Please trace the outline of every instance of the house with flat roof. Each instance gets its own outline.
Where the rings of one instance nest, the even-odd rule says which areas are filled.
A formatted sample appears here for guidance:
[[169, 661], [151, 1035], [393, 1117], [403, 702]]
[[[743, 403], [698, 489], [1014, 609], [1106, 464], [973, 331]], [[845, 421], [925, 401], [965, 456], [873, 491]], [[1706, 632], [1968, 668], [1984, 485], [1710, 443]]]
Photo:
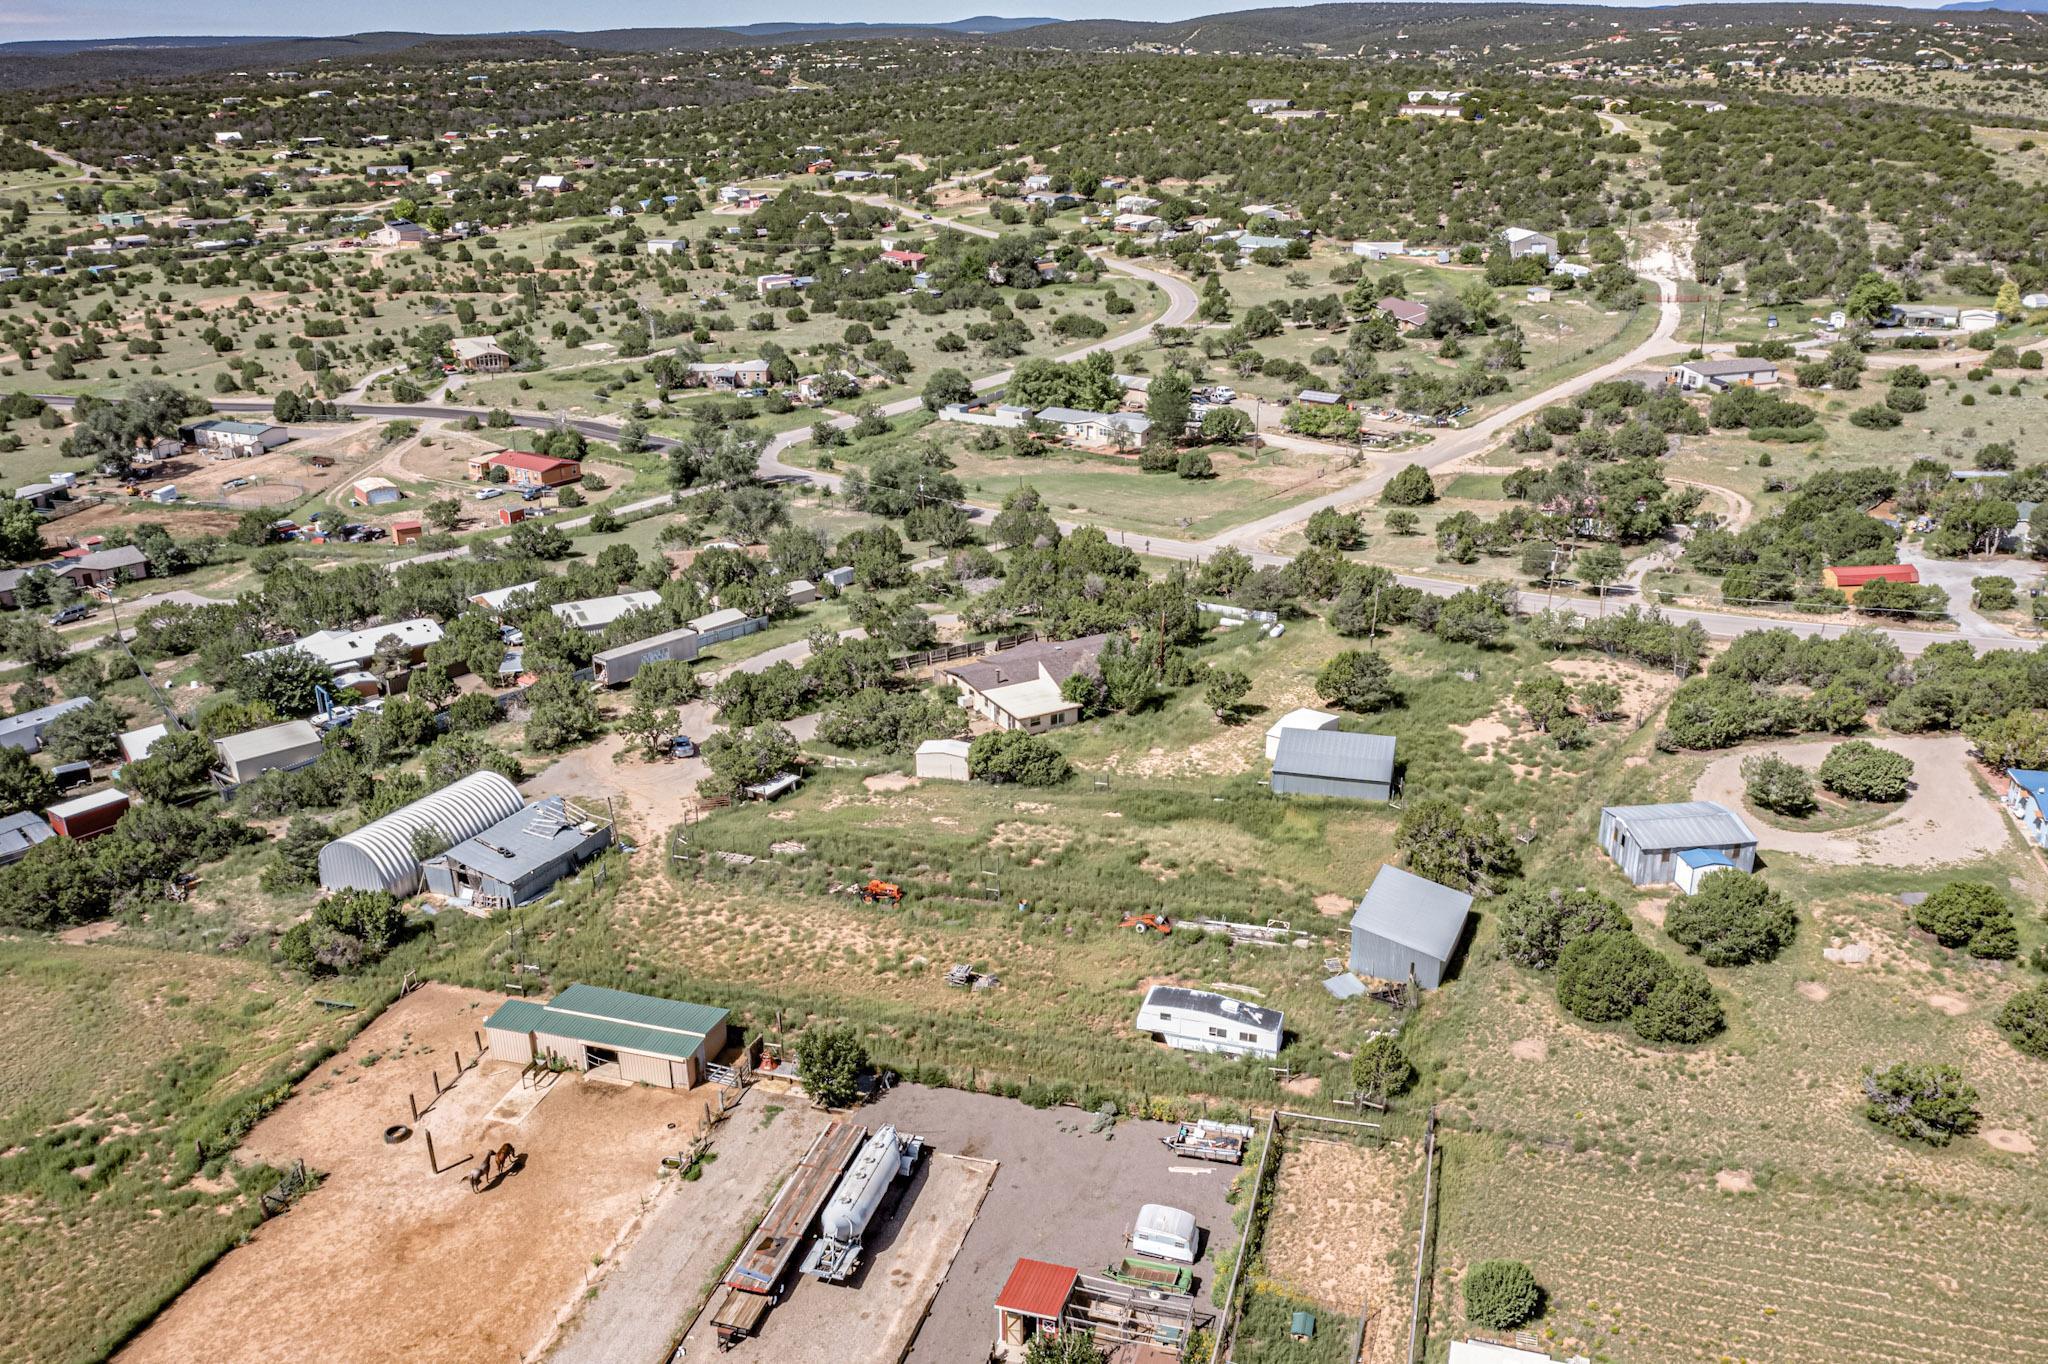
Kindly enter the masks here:
[[1721, 391], [1740, 386], [1767, 386], [1778, 382], [1779, 370], [1775, 362], [1758, 358], [1737, 358], [1689, 360], [1672, 366], [1668, 378], [1686, 392]]
[[1420, 989], [1437, 989], [1469, 922], [1473, 896], [1384, 863], [1352, 917], [1349, 969], [1358, 976], [1398, 982], [1413, 978]]
[[700, 362], [690, 364], [686, 372], [685, 385], [730, 390], [764, 386], [769, 382], [771, 370], [768, 360], [757, 360], [726, 362]]
[[1061, 439], [1083, 446], [1108, 445], [1123, 441], [1134, 444], [1142, 441], [1150, 428], [1151, 420], [1140, 414], [1123, 412], [1103, 413], [1055, 406], [1039, 410], [1036, 415], [1038, 420], [1054, 427]]
[[1234, 1055], [1276, 1057], [1283, 1045], [1284, 1017], [1282, 1011], [1212, 992], [1161, 984], [1148, 990], [1137, 1016], [1134, 1027], [1178, 1049]]
[[185, 442], [203, 449], [220, 451], [240, 456], [254, 455], [286, 443], [291, 438], [287, 428], [273, 423], [218, 420], [199, 421], [180, 427], [179, 432]]
[[629, 612], [660, 606], [660, 593], [653, 591], [633, 591], [604, 597], [554, 604], [549, 611], [566, 624], [589, 634], [600, 633]]
[[2015, 819], [2025, 837], [2038, 847], [2048, 848], [2048, 771], [2008, 768], [2005, 773], [2008, 783], [2000, 802]]
[[1111, 635], [1101, 634], [1065, 641], [1032, 641], [939, 669], [939, 676], [951, 682], [962, 695], [962, 704], [1003, 729], [1041, 731], [1074, 723], [1079, 719], [1080, 706], [1065, 699], [1061, 686], [1077, 672], [1097, 673], [1100, 655]]
[[246, 653], [244, 657], [252, 660], [291, 650], [308, 653], [338, 674], [360, 670], [375, 659], [380, 645], [387, 640], [394, 640], [405, 649], [412, 664], [422, 661], [426, 648], [442, 639], [442, 628], [431, 618], [416, 618], [349, 631], [330, 629], [317, 631], [290, 644]]
[[1737, 869], [1748, 873], [1755, 869], [1757, 838], [1740, 816], [1719, 803], [1702, 801], [1605, 808], [1600, 812], [1599, 844], [1636, 886], [1676, 883], [1679, 854], [1690, 849], [1722, 852]]
[[725, 1009], [575, 983], [544, 1004], [529, 1000], [508, 1000], [484, 1022], [490, 1059], [523, 1065], [555, 1056], [593, 1077], [672, 1088], [689, 1088], [703, 1081], [705, 1068], [725, 1049], [728, 1013]]
[[13, 748], [31, 754], [39, 752], [44, 731], [59, 717], [91, 705], [90, 697], [74, 697], [42, 707], [10, 716], [0, 717], [0, 748]]

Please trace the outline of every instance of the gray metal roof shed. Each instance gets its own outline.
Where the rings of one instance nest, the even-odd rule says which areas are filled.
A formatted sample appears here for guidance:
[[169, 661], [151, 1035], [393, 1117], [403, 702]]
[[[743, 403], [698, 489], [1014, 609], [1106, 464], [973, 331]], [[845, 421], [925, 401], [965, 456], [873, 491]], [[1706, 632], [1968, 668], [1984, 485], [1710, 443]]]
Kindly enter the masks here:
[[608, 821], [587, 819], [569, 809], [562, 796], [552, 796], [527, 807], [428, 860], [422, 870], [428, 890], [458, 898], [490, 897], [515, 905], [534, 900], [612, 843], [612, 829]]
[[229, 781], [243, 783], [269, 770], [298, 768], [316, 761], [324, 751], [322, 737], [309, 721], [298, 719], [216, 739], [215, 746]]
[[1435, 989], [1441, 982], [1444, 970], [1456, 950], [1469, 918], [1472, 896], [1391, 865], [1383, 865], [1353, 916], [1350, 967], [1358, 975], [1387, 980], [1405, 980], [1412, 972], [1420, 988]]
[[1288, 727], [1278, 733], [1272, 770], [1271, 790], [1280, 795], [1314, 795], [1380, 800], [1391, 799], [1397, 741], [1392, 736]]
[[1639, 846], [1653, 850], [1676, 850], [1756, 842], [1756, 836], [1738, 814], [1715, 802], [1694, 801], [1690, 802], [1606, 808], [1602, 810], [1603, 820], [1610, 819], [1625, 829]]
[[48, 822], [33, 811], [22, 811], [0, 819], [0, 865], [10, 864], [24, 857], [33, 846], [56, 836]]

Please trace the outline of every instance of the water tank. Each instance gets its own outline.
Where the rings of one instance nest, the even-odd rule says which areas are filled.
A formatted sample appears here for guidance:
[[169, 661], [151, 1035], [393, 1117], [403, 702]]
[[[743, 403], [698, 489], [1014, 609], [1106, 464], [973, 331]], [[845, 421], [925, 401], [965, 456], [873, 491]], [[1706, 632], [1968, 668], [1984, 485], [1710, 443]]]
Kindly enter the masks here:
[[321, 887], [326, 890], [381, 890], [402, 897], [417, 891], [422, 870], [414, 849], [414, 834], [423, 829], [432, 829], [448, 847], [457, 844], [520, 812], [524, 804], [516, 788], [504, 775], [480, 770], [329, 843], [321, 851], [318, 861]]
[[870, 1137], [857, 1156], [821, 1215], [821, 1232], [824, 1237], [843, 1243], [858, 1243], [898, 1171], [899, 1147], [896, 1128], [886, 1125]]

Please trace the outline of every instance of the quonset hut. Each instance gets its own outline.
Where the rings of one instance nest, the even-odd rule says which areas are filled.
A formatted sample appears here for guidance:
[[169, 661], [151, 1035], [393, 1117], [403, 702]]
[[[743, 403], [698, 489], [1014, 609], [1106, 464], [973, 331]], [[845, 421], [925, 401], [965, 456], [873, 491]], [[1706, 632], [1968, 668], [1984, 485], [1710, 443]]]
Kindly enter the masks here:
[[521, 812], [525, 805], [513, 783], [498, 773], [481, 770], [339, 838], [322, 848], [318, 861], [322, 889], [384, 891], [403, 898], [416, 892], [421, 884], [421, 860], [416, 851], [415, 835], [424, 830], [437, 834], [443, 848], [458, 844]]

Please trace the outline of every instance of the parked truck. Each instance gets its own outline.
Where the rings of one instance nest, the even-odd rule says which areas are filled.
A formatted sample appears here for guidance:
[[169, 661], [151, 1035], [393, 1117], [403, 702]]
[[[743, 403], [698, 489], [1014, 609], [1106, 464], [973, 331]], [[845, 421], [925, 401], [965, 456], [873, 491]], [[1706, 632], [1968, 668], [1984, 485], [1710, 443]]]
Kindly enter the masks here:
[[896, 1178], [908, 1178], [925, 1149], [921, 1137], [900, 1138], [894, 1126], [884, 1126], [868, 1139], [820, 1216], [820, 1234], [801, 1265], [802, 1272], [827, 1281], [840, 1282], [850, 1277], [859, 1265], [862, 1238]]

